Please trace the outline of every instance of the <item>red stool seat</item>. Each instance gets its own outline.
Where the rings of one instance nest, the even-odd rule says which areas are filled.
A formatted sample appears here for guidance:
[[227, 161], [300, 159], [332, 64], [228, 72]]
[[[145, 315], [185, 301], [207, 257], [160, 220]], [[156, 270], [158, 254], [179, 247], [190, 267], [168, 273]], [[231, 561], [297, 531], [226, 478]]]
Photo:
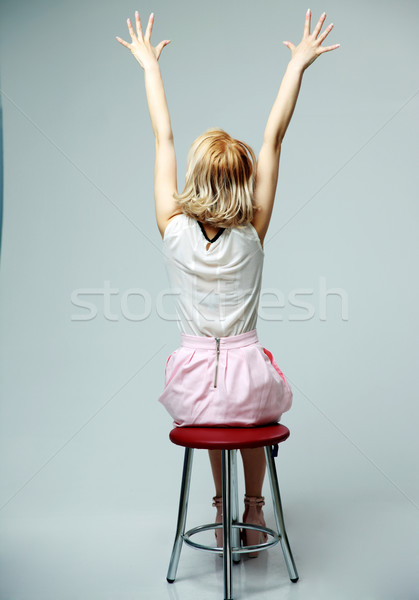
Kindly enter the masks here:
[[252, 427], [249, 428], [245, 427], [238, 428], [230, 427], [175, 427], [169, 434], [171, 440], [174, 444], [188, 448], [203, 449], [224, 449], [228, 450], [244, 448], [254, 448], [274, 445], [286, 440], [290, 436], [290, 431], [286, 426], [277, 423], [272, 425]]

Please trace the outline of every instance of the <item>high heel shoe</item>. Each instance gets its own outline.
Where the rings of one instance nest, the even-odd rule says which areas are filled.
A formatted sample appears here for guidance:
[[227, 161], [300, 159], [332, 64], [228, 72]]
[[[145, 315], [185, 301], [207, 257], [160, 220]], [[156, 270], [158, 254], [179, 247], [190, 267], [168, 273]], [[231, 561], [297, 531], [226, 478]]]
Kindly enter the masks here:
[[[222, 512], [222, 496], [213, 496], [213, 502], [212, 506], [217, 508], [217, 512], [215, 522], [218, 523], [223, 523]], [[214, 529], [215, 537], [216, 537], [217, 547], [223, 548], [223, 532], [222, 528]], [[222, 556], [222, 554], [219, 555]]]
[[[262, 508], [265, 504], [263, 496], [255, 497], [245, 495], [244, 499], [245, 509], [242, 522], [266, 527], [266, 523], [264, 517]], [[244, 546], [250, 545], [254, 545], [265, 542], [267, 541], [268, 537], [266, 533], [254, 530], [242, 528], [241, 533], [241, 537]], [[248, 554], [249, 558], [256, 558], [260, 552], [250, 552]]]

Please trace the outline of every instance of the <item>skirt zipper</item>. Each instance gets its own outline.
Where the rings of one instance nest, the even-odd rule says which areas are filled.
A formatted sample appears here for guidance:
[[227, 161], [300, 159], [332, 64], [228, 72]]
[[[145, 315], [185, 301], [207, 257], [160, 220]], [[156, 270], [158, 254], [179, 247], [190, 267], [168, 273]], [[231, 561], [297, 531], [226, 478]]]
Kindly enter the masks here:
[[216, 366], [214, 382], [214, 387], [217, 387], [218, 367], [219, 358], [220, 346], [220, 338], [217, 337], [215, 338], [216, 342], [216, 353], [217, 351], [216, 358]]

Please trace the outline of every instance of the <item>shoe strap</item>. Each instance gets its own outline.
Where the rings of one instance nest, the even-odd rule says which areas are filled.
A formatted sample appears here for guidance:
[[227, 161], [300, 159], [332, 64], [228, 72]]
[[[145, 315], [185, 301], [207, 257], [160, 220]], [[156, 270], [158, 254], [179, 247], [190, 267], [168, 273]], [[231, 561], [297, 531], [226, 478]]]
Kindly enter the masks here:
[[[265, 504], [265, 499], [263, 496], [255, 497], [245, 495], [244, 500], [245, 505], [250, 506], [264, 506]], [[222, 507], [222, 496], [217, 497], [216, 495], [214, 498], [213, 496], [213, 501], [212, 506], [215, 507]]]
[[263, 496], [255, 497], [245, 495], [244, 500], [245, 505], [248, 506], [256, 507], [260, 506], [261, 507], [265, 505], [265, 499]]

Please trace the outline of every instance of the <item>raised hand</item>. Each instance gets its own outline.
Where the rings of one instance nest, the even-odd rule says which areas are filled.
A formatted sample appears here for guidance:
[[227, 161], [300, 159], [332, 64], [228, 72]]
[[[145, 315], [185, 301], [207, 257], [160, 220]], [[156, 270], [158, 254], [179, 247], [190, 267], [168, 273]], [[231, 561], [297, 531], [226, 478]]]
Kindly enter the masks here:
[[309, 8], [306, 15], [303, 37], [299, 45], [295, 46], [291, 41], [284, 42], [290, 49], [292, 53], [292, 61], [300, 65], [304, 70], [309, 66], [322, 54], [335, 49], [340, 46], [340, 44], [336, 44], [329, 46], [322, 47], [321, 44], [330, 32], [333, 27], [333, 23], [329, 25], [323, 33], [318, 37], [319, 34], [326, 17], [326, 13], [322, 14], [312, 34], [310, 33], [311, 12]]
[[157, 62], [164, 46], [171, 42], [168, 39], [161, 42], [155, 47], [153, 47], [150, 40], [154, 19], [154, 12], [150, 15], [146, 31], [144, 37], [142, 32], [139, 12], [135, 10], [135, 15], [137, 35], [135, 34], [129, 17], [127, 20], [128, 27], [132, 42], [133, 43], [127, 43], [116, 35], [116, 38], [121, 44], [129, 49], [135, 58], [140, 64], [143, 69], [153, 65]]

